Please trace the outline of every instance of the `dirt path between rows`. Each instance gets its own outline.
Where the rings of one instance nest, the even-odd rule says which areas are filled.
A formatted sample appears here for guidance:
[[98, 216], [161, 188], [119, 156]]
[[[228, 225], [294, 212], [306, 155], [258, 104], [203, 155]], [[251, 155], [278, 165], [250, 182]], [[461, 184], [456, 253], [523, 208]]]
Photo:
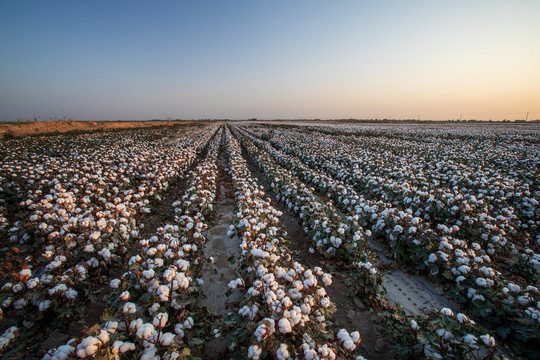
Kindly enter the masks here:
[[335, 304], [337, 309], [334, 315], [334, 326], [338, 328], [346, 328], [349, 332], [359, 330], [362, 340], [358, 348], [360, 354], [371, 360], [385, 360], [393, 358], [396, 354], [392, 346], [392, 340], [385, 334], [382, 320], [366, 308], [358, 297], [349, 295], [349, 287], [346, 283], [348, 276], [347, 272], [336, 268], [332, 263], [317, 253], [311, 254], [308, 249], [313, 246], [304, 230], [298, 222], [298, 218], [294, 216], [284, 204], [276, 199], [276, 195], [262, 172], [254, 163], [242, 146], [242, 154], [247, 162], [252, 175], [264, 189], [267, 195], [272, 201], [272, 206], [282, 212], [280, 222], [288, 233], [286, 239], [290, 241], [289, 247], [295, 259], [301, 263], [311, 267], [320, 266], [326, 272], [332, 274], [332, 284], [325, 288], [330, 297], [331, 301]]

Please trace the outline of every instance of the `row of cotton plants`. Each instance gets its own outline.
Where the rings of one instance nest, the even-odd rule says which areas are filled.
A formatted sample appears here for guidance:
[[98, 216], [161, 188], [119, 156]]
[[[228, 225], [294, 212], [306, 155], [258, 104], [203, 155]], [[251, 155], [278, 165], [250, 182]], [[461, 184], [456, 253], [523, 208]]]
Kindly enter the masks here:
[[299, 217], [305, 231], [311, 238], [315, 247], [310, 250], [314, 252], [316, 250], [324, 256], [341, 262], [350, 269], [350, 273], [355, 282], [355, 291], [359, 293], [367, 303], [376, 304], [380, 302], [381, 282], [381, 274], [377, 269], [375, 255], [369, 248], [368, 243], [370, 232], [366, 233], [362, 227], [352, 226], [348, 219], [329, 202], [324, 202], [314, 193], [312, 189], [275, 162], [267, 153], [259, 149], [247, 138], [243, 136], [242, 141], [248, 153], [265, 174], [272, 187], [277, 194], [277, 199], [284, 201], [291, 211]]
[[[487, 252], [490, 257], [508, 267], [515, 275], [524, 276], [528, 280], [535, 278], [536, 270], [539, 264], [540, 257], [533, 249], [525, 247], [518, 242], [511, 241], [515, 238], [521, 238], [514, 228], [514, 236], [510, 236], [503, 227], [509, 224], [501, 214], [496, 218], [482, 215], [472, 218], [465, 215], [464, 220], [446, 221], [439, 221], [429, 216], [423, 217], [435, 232], [442, 232], [457, 238], [472, 239]], [[373, 199], [389, 201], [398, 207], [412, 213], [420, 221], [422, 213], [415, 209], [414, 204], [404, 195], [398, 198], [392, 197], [395, 192], [378, 189], [372, 192], [359, 184], [370, 184], [370, 178], [361, 176], [348, 166], [339, 164], [328, 155], [332, 153], [327, 146], [323, 149], [317, 149], [317, 145], [313, 145], [313, 141], [308, 149], [303, 149], [301, 145], [297, 147], [293, 145], [287, 146], [283, 145], [286, 152], [290, 154], [294, 153], [301, 157], [303, 161], [315, 168], [323, 169], [337, 178], [356, 186], [357, 190]], [[386, 179], [386, 182], [399, 186], [395, 181]], [[493, 225], [493, 221], [506, 224], [501, 226]], [[331, 140], [325, 140], [325, 144], [330, 144]], [[347, 175], [355, 174], [353, 178]], [[379, 223], [384, 227], [384, 222]], [[293, 142], [292, 137], [289, 144]], [[440, 206], [445, 207], [441, 202]], [[417, 198], [416, 203], [420, 202]], [[432, 206], [428, 205], [426, 209]]]
[[[422, 335], [400, 343], [400, 350], [413, 345], [418, 341], [421, 350], [425, 350], [426, 355], [436, 358], [438, 354], [465, 354], [476, 352], [478, 348], [475, 343], [468, 342], [469, 339], [477, 339], [482, 336], [492, 339], [486, 330], [472, 322], [467, 321], [466, 325], [458, 321], [445, 321], [438, 316], [431, 314], [411, 319], [412, 323], [431, 324], [422, 328], [422, 330], [414, 329]], [[286, 164], [292, 173], [296, 173], [309, 181], [315, 179], [315, 186], [319, 186], [322, 192], [331, 195], [339, 187], [352, 197], [348, 200], [354, 200], [358, 201], [357, 206], [361, 212], [364, 206], [359, 202], [364, 200], [357, 196], [354, 190], [341, 183], [341, 185], [324, 174], [305, 167], [301, 162], [295, 161], [292, 157], [282, 154], [261, 142], [251, 137], [250, 139], [272, 154], [278, 162]], [[403, 314], [394, 312], [390, 309], [386, 312], [390, 317], [390, 325], [396, 329], [408, 329], [409, 325]], [[337, 202], [341, 202], [345, 210], [354, 213], [356, 209], [347, 199], [346, 195], [341, 191]], [[494, 342], [489, 345], [489, 355], [480, 357], [486, 359], [495, 354], [497, 350]], [[373, 266], [366, 266], [365, 271], [376, 272]], [[447, 334], [443, 339], [439, 334]], [[468, 318], [463, 314], [458, 314], [462, 317]], [[418, 353], [410, 352], [411, 356]], [[355, 221], [352, 215], [349, 219]], [[457, 334], [451, 336], [448, 334]], [[456, 336], [459, 332], [460, 336]]]
[[90, 358], [104, 358], [176, 359], [191, 354], [189, 338], [198, 336], [201, 331], [205, 336], [214, 335], [205, 323], [205, 318], [201, 316], [197, 303], [199, 296], [199, 286], [203, 280], [197, 278], [203, 262], [213, 260], [204, 258], [202, 251], [206, 240], [203, 234], [207, 226], [208, 216], [212, 214], [216, 191], [217, 169], [216, 163], [221, 135], [217, 134], [209, 144], [206, 159], [187, 175], [188, 180], [186, 192], [179, 200], [173, 203], [176, 215], [175, 221], [159, 228], [154, 236], [139, 241], [136, 254], [129, 259], [128, 268], [121, 276], [110, 281], [110, 286], [113, 290], [110, 296], [109, 306], [103, 317], [106, 321], [91, 328], [91, 333], [84, 337], [70, 340], [67, 344], [51, 350], [43, 359]]
[[[70, 151], [78, 152], [76, 156], [69, 155], [65, 148], [62, 162], [43, 154], [27, 154], [28, 159], [43, 161], [39, 164], [14, 165], [21, 154], [15, 154], [4, 164], [3, 183], [9, 180], [28, 187], [27, 198], [19, 204], [19, 212], [28, 219], [19, 222], [11, 231], [10, 242], [14, 244], [6, 258], [23, 257], [24, 261], [8, 263], [12, 271], [2, 279], [1, 306], [8, 315], [0, 327], [17, 326], [21, 337], [29, 338], [52, 320], [52, 326], [58, 327], [74, 318], [75, 313], [84, 311], [83, 301], [87, 298], [91, 289], [98, 290], [105, 278], [124, 262], [128, 244], [138, 236], [138, 218], [149, 210], [150, 201], [167, 188], [169, 180], [177, 177], [190, 166], [196, 156], [196, 150], [208, 142], [212, 131], [204, 130], [195, 140], [181, 139], [179, 145], [165, 146], [166, 142], [159, 140], [151, 143], [127, 140], [129, 147], [115, 148], [114, 143], [122, 143], [123, 138], [115, 134], [116, 141], [110, 140], [111, 135], [103, 135], [112, 149], [100, 143], [93, 147], [84, 148], [84, 135], [70, 143], [70, 139], [57, 138], [54, 147], [58, 150], [62, 149], [62, 140], [70, 145]], [[117, 150], [118, 161], [122, 159], [120, 150], [124, 151], [125, 161], [119, 162], [107, 162], [112, 150]], [[78, 166], [76, 161], [84, 160], [93, 163], [96, 167]], [[110, 177], [122, 176], [123, 180], [118, 183]], [[135, 158], [133, 164], [127, 161], [129, 153]], [[52, 161], [54, 172], [47, 168]], [[76, 141], [80, 147], [73, 146]]]
[[[375, 235], [385, 235], [395, 254], [409, 249], [406, 259], [419, 268], [426, 266], [440, 277], [455, 281], [454, 292], [461, 294], [460, 300], [467, 304], [472, 313], [484, 319], [503, 337], [512, 334], [511, 339], [518, 337], [520, 343], [529, 341], [531, 335], [538, 331], [538, 288], [522, 278], [520, 287], [512, 277], [505, 276], [495, 269], [502, 266], [490, 258], [490, 252], [483, 249], [480, 242], [460, 240], [454, 236], [456, 228], [449, 228], [441, 224], [431, 229], [418, 217], [414, 217], [410, 210], [398, 211], [389, 204], [382, 201], [360, 201], [354, 210], [349, 201], [359, 202], [356, 196], [343, 200], [338, 190], [335, 198], [342, 207], [353, 211], [353, 219], [363, 218], [363, 225], [372, 224], [372, 229]], [[318, 179], [320, 191], [331, 193], [347, 184], [332, 184], [331, 179], [326, 185], [320, 181], [328, 176], [320, 172], [314, 175], [304, 175], [305, 179]], [[288, 149], [301, 156], [302, 152], [290, 142]], [[311, 164], [323, 158], [325, 153], [321, 152], [317, 157], [313, 156], [310, 160]], [[297, 162], [291, 168], [298, 172], [303, 165]], [[353, 190], [349, 189], [348, 194], [354, 194]], [[327, 139], [326, 144], [332, 141]], [[366, 218], [371, 212], [371, 217]]]
[[[493, 254], [499, 249], [524, 254], [530, 245], [532, 252], [538, 249], [538, 206], [539, 194], [534, 192], [534, 187], [538, 188], [538, 181], [534, 174], [537, 170], [528, 168], [526, 173], [514, 178], [500, 174], [499, 170], [472, 159], [459, 163], [453, 160], [448, 160], [443, 151], [437, 151], [426, 154], [413, 148], [407, 149], [402, 142], [397, 143], [396, 151], [389, 150], [389, 141], [383, 142], [378, 138], [373, 145], [371, 139], [362, 138], [355, 143], [350, 137], [343, 139], [310, 134], [304, 136], [300, 144], [307, 156], [316, 160], [322, 158], [326, 160], [325, 171], [330, 171], [343, 180], [351, 183], [363, 192], [376, 198], [383, 198], [413, 210], [416, 216], [451, 227], [457, 224], [460, 237], [477, 237], [480, 241], [491, 244]], [[298, 139], [298, 133], [288, 135], [288, 142], [294, 144]], [[430, 150], [433, 144], [424, 144]], [[452, 145], [446, 149], [453, 149]]]
[[227, 151], [229, 155], [229, 171], [233, 179], [233, 186], [237, 203], [237, 212], [234, 226], [231, 229], [231, 235], [236, 234], [242, 239], [241, 247], [242, 253], [238, 270], [240, 277], [230, 282], [229, 287], [242, 290], [242, 296], [234, 303], [235, 314], [227, 321], [234, 330], [230, 337], [230, 349], [240, 348], [239, 352], [245, 357], [252, 359], [270, 358], [283, 359], [309, 359], [364, 358], [353, 354], [361, 339], [360, 334], [356, 331], [350, 333], [343, 328], [334, 335], [328, 325], [328, 321], [334, 311], [334, 307], [323, 286], [318, 284], [330, 285], [333, 278], [318, 267], [310, 269], [295, 261], [286, 247], [283, 237], [283, 231], [279, 226], [279, 213], [264, 197], [264, 193], [252, 177], [242, 156], [239, 143], [227, 132]]

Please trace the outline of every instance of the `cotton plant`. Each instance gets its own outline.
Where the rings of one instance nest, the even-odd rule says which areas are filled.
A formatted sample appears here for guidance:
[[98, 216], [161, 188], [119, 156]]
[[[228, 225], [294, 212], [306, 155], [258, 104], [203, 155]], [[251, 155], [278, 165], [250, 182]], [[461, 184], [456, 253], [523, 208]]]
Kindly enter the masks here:
[[217, 170], [215, 166], [218, 145], [217, 136], [209, 146], [207, 157], [188, 177], [190, 182], [185, 194], [196, 194], [201, 187], [208, 189], [207, 201], [195, 202], [187, 206], [180, 202], [176, 202], [176, 224], [166, 224], [157, 230], [156, 235], [138, 242], [138, 253], [129, 259], [127, 271], [119, 277], [110, 280], [109, 285], [112, 290], [109, 303], [111, 307], [101, 316], [108, 321], [92, 326], [89, 336], [72, 340], [67, 344], [56, 349], [51, 349], [46, 357], [55, 358], [69, 357], [86, 358], [92, 356], [110, 356], [116, 358], [136, 353], [144, 357], [160, 354], [167, 358], [177, 358], [186, 347], [187, 335], [195, 325], [193, 317], [184, 311], [184, 307], [192, 302], [192, 295], [198, 291], [197, 282], [193, 280], [204, 259], [201, 255], [205, 239], [202, 234], [206, 228], [205, 217], [190, 216], [198, 213], [212, 214], [208, 210], [215, 197]]
[[[235, 222], [228, 234], [239, 236], [241, 243], [240, 277], [231, 281], [228, 287], [245, 292], [246, 295], [231, 303], [235, 311], [225, 323], [232, 323], [233, 332], [230, 338], [235, 344], [235, 352], [251, 359], [260, 359], [274, 356], [280, 359], [299, 358], [312, 359], [316, 357], [323, 359], [334, 359], [338, 357], [354, 358], [353, 353], [361, 339], [358, 331], [350, 334], [343, 328], [338, 334], [329, 333], [328, 321], [335, 309], [324, 288], [332, 283], [332, 277], [318, 267], [310, 269], [295, 261], [284, 244], [284, 234], [279, 225], [279, 213], [264, 197], [264, 193], [253, 179], [241, 154], [239, 143], [227, 131], [227, 150], [229, 157], [229, 172], [233, 179], [233, 186], [237, 202]], [[321, 333], [333, 338], [333, 343], [321, 338]], [[242, 329], [246, 327], [254, 329], [247, 333]]]

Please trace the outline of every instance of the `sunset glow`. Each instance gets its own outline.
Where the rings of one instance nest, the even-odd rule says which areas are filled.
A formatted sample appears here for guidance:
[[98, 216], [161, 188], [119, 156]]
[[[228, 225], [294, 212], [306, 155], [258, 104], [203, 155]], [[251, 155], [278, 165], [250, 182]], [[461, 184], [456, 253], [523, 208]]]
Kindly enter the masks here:
[[290, 118], [378, 118], [439, 120], [452, 119], [526, 119], [540, 119], [540, 2], [536, 1], [342, 1], [203, 2], [163, 1], [156, 3], [139, 1], [93, 2], [54, 1], [0, 1], [0, 121], [38, 117], [42, 120], [64, 116], [82, 120], [93, 120], [173, 118], [188, 119], [220, 118], [241, 119], [256, 117], [262, 119]]

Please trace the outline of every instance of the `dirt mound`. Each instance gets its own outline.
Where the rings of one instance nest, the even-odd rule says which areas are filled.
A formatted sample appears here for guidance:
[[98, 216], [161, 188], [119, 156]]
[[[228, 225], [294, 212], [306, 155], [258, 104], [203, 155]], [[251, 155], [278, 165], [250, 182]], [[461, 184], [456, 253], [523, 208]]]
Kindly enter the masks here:
[[181, 124], [184, 125], [195, 123], [192, 121], [49, 121], [42, 122], [22, 123], [12, 123], [0, 124], [0, 136], [5, 137], [11, 136], [20, 137], [31, 135], [51, 133], [59, 132], [62, 133], [72, 131], [82, 131], [131, 128], [141, 128], [157, 126], [169, 126]]

